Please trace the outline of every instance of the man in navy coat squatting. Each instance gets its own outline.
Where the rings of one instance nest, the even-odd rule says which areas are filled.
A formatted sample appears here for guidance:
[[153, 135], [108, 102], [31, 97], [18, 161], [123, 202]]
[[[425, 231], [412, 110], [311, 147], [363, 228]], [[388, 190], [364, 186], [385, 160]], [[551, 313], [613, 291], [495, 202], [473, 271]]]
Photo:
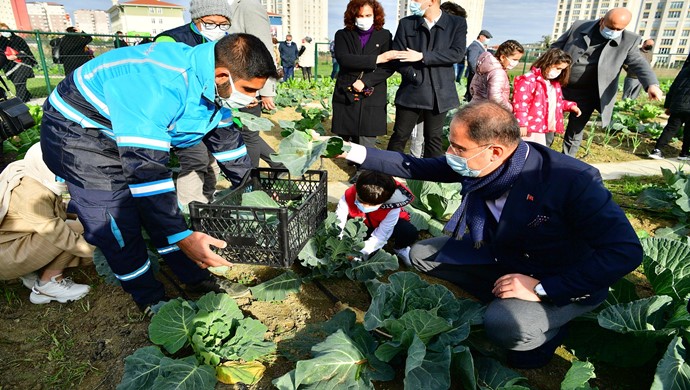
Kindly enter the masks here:
[[547, 364], [564, 337], [566, 325], [570, 320], [594, 309], [606, 299], [609, 286], [636, 268], [642, 262], [642, 248], [633, 228], [604, 185], [598, 171], [590, 165], [537, 144], [521, 141], [518, 122], [511, 113], [492, 102], [466, 106], [456, 113], [451, 123], [448, 148], [445, 156], [420, 159], [397, 152], [377, 150], [354, 144], [345, 157], [349, 160], [361, 164], [362, 169], [374, 170], [400, 177], [440, 182], [458, 182], [462, 184], [462, 203], [446, 226], [447, 236], [424, 240], [413, 246], [410, 255], [412, 264], [417, 270], [452, 282], [487, 304], [484, 321], [487, 336], [497, 345], [508, 350], [506, 363], [517, 368], [535, 368]]

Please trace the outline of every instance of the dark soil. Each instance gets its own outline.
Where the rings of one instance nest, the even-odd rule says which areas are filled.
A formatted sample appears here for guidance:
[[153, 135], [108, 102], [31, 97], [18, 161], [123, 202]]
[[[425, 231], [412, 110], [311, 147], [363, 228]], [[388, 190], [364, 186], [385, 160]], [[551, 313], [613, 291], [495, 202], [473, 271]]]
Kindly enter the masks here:
[[[67, 273], [77, 282], [90, 284], [93, 290], [80, 301], [64, 304], [33, 305], [29, 301], [29, 292], [18, 280], [0, 281], [0, 329], [4, 330], [0, 338], [0, 389], [114, 389], [121, 380], [124, 366], [123, 359], [140, 347], [151, 345], [147, 335], [148, 319], [144, 318], [128, 295], [121, 288], [105, 284], [91, 266]], [[340, 302], [336, 303], [315, 284], [305, 284], [299, 293], [277, 303], [258, 302], [247, 298], [237, 300], [245, 314], [261, 320], [268, 328], [267, 338], [278, 343], [279, 354], [269, 363], [264, 377], [255, 388], [272, 388], [271, 380], [288, 372], [295, 364], [289, 358], [304, 357], [308, 347], [291, 341], [298, 339], [308, 324], [322, 322], [347, 305], [366, 311], [370, 299], [363, 285], [345, 280], [328, 280], [322, 284]], [[595, 363], [597, 379], [590, 381], [601, 389], [648, 389], [651, 383], [654, 367], [624, 369]], [[541, 369], [521, 371], [533, 387], [539, 389], [558, 389], [573, 357], [567, 350], [561, 348], [550, 364]], [[651, 141], [646, 139], [635, 155], [625, 146], [602, 146], [595, 143], [584, 158], [587, 162], [624, 161], [642, 158], [650, 148]], [[631, 197], [616, 195], [619, 202], [623, 204], [635, 228], [651, 232], [658, 227], [670, 225], [672, 221], [661, 220], [653, 214], [639, 209]], [[236, 266], [229, 277], [233, 280], [251, 285], [270, 279], [282, 271], [264, 267]], [[325, 160], [323, 168], [328, 170], [330, 181], [345, 181], [354, 170], [341, 161]], [[290, 110], [285, 110], [270, 119], [295, 119], [297, 114]], [[379, 385], [380, 390], [402, 388], [399, 378], [393, 382]], [[277, 147], [279, 136], [275, 131], [264, 135], [268, 142]], [[170, 296], [177, 296], [178, 292], [169, 280], [163, 279]], [[0, 156], [0, 169], [15, 159], [12, 155]], [[461, 296], [466, 295], [448, 283], [434, 280], [445, 285]], [[672, 154], [680, 145], [674, 142], [666, 153]], [[637, 278], [642, 292], [646, 289], [644, 280], [633, 274]], [[216, 388], [232, 388], [219, 384]]]

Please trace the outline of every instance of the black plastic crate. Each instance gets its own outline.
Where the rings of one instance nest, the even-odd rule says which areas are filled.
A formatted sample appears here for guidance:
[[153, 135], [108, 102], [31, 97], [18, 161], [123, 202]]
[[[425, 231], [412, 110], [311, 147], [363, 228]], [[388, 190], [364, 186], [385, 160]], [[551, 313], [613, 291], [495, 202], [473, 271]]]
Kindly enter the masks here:
[[[292, 178], [286, 169], [256, 168], [250, 171], [236, 189], [208, 204], [194, 202], [190, 204], [190, 215], [192, 226], [195, 231], [201, 231], [227, 242], [227, 248], [217, 250], [218, 254], [233, 263], [265, 265], [276, 267], [289, 267], [293, 262], [310, 237], [314, 234], [326, 217], [327, 211], [327, 171], [311, 170], [298, 178]], [[241, 206], [242, 194], [257, 190], [264, 191], [280, 204], [281, 208], [264, 208]]]

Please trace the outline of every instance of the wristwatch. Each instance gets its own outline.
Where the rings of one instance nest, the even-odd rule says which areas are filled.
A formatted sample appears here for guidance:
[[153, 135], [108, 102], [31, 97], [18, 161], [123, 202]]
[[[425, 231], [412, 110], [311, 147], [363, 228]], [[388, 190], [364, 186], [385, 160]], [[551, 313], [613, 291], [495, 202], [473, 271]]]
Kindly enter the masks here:
[[550, 302], [550, 299], [544, 289], [541, 283], [539, 283], [534, 287], [533, 291], [539, 298], [542, 302]]

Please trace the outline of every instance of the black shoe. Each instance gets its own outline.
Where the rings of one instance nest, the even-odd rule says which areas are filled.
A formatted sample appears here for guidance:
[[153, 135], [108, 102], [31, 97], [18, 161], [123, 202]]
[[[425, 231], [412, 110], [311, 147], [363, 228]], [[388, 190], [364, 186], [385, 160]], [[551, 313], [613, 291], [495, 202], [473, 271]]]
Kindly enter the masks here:
[[186, 292], [193, 294], [198, 294], [202, 295], [211, 292], [220, 293], [224, 292], [214, 276], [209, 276], [209, 277], [199, 282], [191, 284], [186, 284], [185, 288]]
[[198, 283], [187, 285], [185, 289], [187, 292], [193, 295], [202, 295], [211, 292], [228, 294], [231, 298], [238, 298], [247, 296], [251, 293], [248, 287], [239, 283], [235, 283], [224, 280], [219, 280], [211, 275], [210, 277]]
[[171, 299], [170, 297], [164, 295], [159, 301], [152, 302], [146, 303], [137, 303], [138, 307], [144, 315], [150, 319], [157, 313], [161, 305], [165, 303]]
[[663, 153], [658, 149], [654, 149], [648, 156], [649, 158], [657, 160], [661, 160], [664, 159]]
[[553, 338], [537, 348], [527, 351], [516, 351], [510, 350], [507, 354], [507, 363], [509, 367], [521, 369], [530, 369], [542, 367], [549, 363], [555, 352], [555, 351], [564, 339], [567, 333], [567, 325], [564, 325]]
[[690, 153], [685, 153], [681, 152], [677, 159], [681, 161], [686, 161], [690, 160]]

